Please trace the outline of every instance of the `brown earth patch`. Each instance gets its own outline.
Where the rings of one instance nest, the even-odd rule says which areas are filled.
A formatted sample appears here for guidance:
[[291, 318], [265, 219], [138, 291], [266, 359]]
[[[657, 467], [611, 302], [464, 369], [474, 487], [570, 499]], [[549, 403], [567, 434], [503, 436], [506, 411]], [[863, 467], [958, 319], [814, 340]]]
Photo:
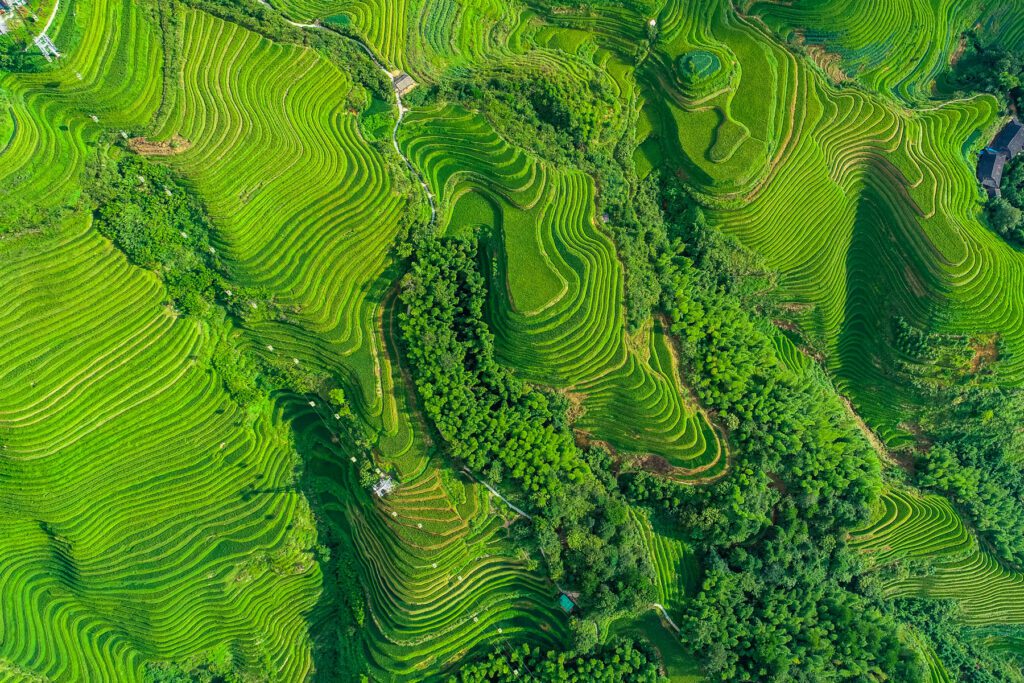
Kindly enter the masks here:
[[137, 137], [129, 139], [128, 144], [133, 151], [146, 156], [172, 156], [187, 151], [191, 146], [191, 142], [176, 133], [169, 140], [161, 141], [152, 141], [148, 140], [144, 137]]
[[788, 492], [788, 488], [783, 480], [777, 473], [771, 472], [767, 472], [767, 475], [770, 481], [770, 487], [775, 489], [784, 495]]
[[961, 35], [957, 45], [950, 57], [950, 66], [955, 67], [966, 48], [967, 40], [965, 35]]
[[837, 84], [853, 80], [840, 68], [841, 58], [838, 54], [829, 52], [820, 46], [815, 45], [806, 47], [806, 51], [808, 55], [825, 73], [832, 82]]
[[572, 391], [568, 389], [562, 389], [558, 391], [567, 399], [569, 406], [567, 413], [567, 419], [570, 424], [574, 424], [581, 417], [585, 414], [586, 410], [584, 403], [589, 395], [585, 393]]
[[999, 359], [998, 348], [998, 334], [991, 334], [982, 336], [972, 340], [971, 345], [974, 353], [971, 360], [970, 371], [975, 374], [984, 367], [990, 367], [996, 363]]
[[815, 305], [811, 303], [793, 302], [784, 302], [779, 304], [778, 303], [778, 308], [784, 312], [793, 313], [803, 313], [813, 309]]
[[640, 461], [640, 467], [649, 472], [661, 475], [669, 475], [673, 470], [673, 466], [664, 457], [652, 454], [649, 454]]

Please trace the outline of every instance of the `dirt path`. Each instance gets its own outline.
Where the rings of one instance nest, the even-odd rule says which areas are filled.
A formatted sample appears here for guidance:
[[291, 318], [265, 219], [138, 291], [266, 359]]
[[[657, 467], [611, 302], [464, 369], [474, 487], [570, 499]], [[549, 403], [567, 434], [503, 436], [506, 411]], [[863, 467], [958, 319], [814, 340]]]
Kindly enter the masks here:
[[57, 14], [60, 0], [56, 0], [52, 11], [50, 16], [48, 20], [41, 31], [40, 35], [46, 34], [53, 22]]
[[668, 614], [664, 606], [658, 603], [652, 603], [653, 607], [660, 611], [661, 615], [674, 630], [677, 634], [681, 632], [681, 630], [675, 622], [671, 618]]
[[898, 467], [905, 467], [888, 449], [885, 445], [855, 410], [850, 400], [844, 395], [837, 393], [848, 415], [852, 418], [863, 435], [883, 461], [887, 462]]
[[485, 481], [476, 478], [472, 472], [468, 468], [463, 468], [463, 472], [475, 482], [481, 484], [502, 501], [511, 509], [518, 514], [518, 515], [532, 520], [532, 516], [527, 513], [516, 506]]

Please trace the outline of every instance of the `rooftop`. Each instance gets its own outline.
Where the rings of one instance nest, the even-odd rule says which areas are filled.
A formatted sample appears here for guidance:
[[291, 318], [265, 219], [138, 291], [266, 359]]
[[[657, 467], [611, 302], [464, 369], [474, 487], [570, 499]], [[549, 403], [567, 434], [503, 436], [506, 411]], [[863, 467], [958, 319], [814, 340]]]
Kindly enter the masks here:
[[990, 197], [998, 197], [1001, 193], [1000, 188], [1004, 167], [1009, 160], [1024, 150], [1024, 125], [1014, 117], [997, 134], [989, 147], [985, 148], [979, 157], [977, 168], [977, 178]]
[[395, 483], [389, 476], [382, 476], [378, 482], [374, 485], [373, 490], [376, 495], [383, 498], [394, 489]]
[[1024, 126], [1015, 118], [1008, 122], [996, 136], [991, 146], [998, 151], [1006, 151], [1011, 157], [1021, 152], [1024, 147]]
[[400, 72], [393, 77], [393, 83], [395, 88], [400, 94], [404, 94], [413, 88], [417, 85], [410, 75], [404, 72]]

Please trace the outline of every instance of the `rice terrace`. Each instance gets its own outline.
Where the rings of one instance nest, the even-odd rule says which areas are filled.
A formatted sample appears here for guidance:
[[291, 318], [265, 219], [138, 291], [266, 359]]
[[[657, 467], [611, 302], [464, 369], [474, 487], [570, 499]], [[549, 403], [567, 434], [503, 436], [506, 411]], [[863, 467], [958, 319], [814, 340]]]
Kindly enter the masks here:
[[0, 683], [523, 682], [648, 683], [753, 682], [1024, 682], [1024, 0], [0, 0]]

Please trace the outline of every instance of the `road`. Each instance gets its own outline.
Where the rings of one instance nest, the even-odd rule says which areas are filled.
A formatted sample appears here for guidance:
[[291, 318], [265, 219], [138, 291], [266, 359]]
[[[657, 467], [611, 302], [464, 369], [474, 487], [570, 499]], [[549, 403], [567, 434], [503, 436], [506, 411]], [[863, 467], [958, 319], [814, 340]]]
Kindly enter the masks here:
[[55, 18], [59, 7], [59, 0], [55, 0], [54, 6], [50, 16], [47, 22], [41, 31], [40, 35], [47, 33]]

